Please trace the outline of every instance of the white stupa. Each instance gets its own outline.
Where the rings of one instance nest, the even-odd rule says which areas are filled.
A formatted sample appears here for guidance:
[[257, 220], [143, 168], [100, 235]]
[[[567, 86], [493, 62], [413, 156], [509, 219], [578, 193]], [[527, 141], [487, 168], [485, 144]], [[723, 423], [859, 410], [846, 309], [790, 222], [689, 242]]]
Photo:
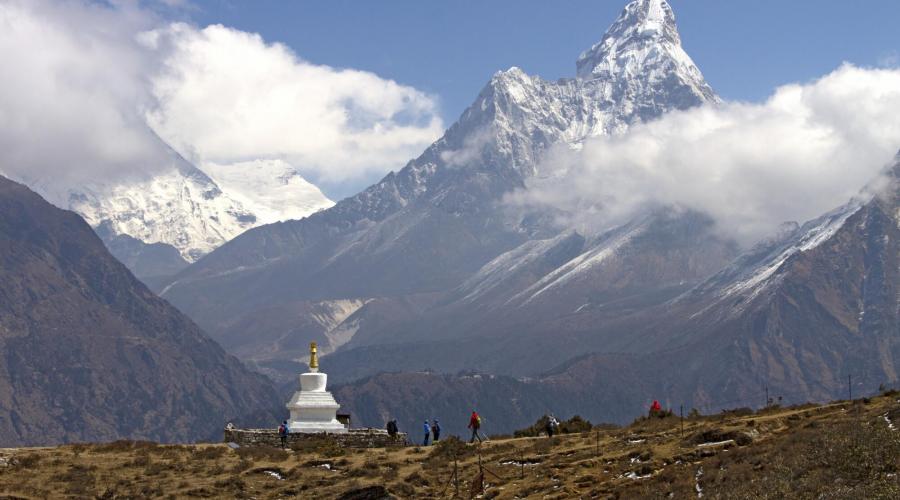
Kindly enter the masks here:
[[300, 375], [300, 390], [296, 392], [286, 406], [290, 411], [289, 432], [310, 433], [346, 433], [347, 429], [336, 417], [336, 413], [340, 406], [326, 389], [327, 381], [327, 374], [318, 372], [317, 347], [314, 341], [310, 346], [310, 353], [309, 372]]

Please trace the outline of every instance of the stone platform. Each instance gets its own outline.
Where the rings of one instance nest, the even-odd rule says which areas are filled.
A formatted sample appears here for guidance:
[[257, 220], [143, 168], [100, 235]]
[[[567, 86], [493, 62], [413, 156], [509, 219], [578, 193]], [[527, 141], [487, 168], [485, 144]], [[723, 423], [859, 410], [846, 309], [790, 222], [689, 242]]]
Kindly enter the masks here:
[[[323, 444], [332, 443], [342, 448], [369, 448], [402, 447], [407, 446], [407, 433], [399, 433], [392, 438], [385, 430], [375, 429], [350, 429], [343, 433], [290, 433], [287, 437], [287, 447], [294, 449], [301, 449], [319, 443]], [[234, 442], [241, 446], [262, 446], [281, 447], [281, 441], [276, 429], [234, 429], [225, 428], [224, 433], [224, 442]]]

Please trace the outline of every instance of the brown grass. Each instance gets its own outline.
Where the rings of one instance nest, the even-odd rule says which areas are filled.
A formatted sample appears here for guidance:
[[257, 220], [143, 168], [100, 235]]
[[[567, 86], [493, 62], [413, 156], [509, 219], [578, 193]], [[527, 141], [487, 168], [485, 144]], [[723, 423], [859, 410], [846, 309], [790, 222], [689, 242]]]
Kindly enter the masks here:
[[[884, 415], [900, 426], [900, 406], [894, 397], [884, 397], [865, 402], [772, 409], [750, 415], [744, 410], [686, 420], [684, 437], [678, 419], [645, 419], [625, 428], [609, 427], [555, 437], [508, 439], [473, 445], [449, 437], [433, 447], [374, 450], [336, 450], [324, 445], [286, 452], [275, 448], [240, 448], [235, 451], [223, 445], [167, 446], [137, 441], [120, 441], [95, 445], [81, 444], [49, 449], [24, 449], [0, 451], [8, 466], [0, 468], [0, 493], [19, 498], [169, 498], [337, 498], [348, 492], [366, 492], [368, 487], [382, 487], [397, 498], [433, 498], [452, 495], [456, 488], [452, 473], [457, 470], [461, 496], [468, 495], [478, 471], [479, 456], [485, 472], [486, 498], [695, 498], [698, 479], [706, 498], [900, 498], [900, 433], [889, 430]], [[734, 445], [706, 447], [698, 445], [734, 439]]]

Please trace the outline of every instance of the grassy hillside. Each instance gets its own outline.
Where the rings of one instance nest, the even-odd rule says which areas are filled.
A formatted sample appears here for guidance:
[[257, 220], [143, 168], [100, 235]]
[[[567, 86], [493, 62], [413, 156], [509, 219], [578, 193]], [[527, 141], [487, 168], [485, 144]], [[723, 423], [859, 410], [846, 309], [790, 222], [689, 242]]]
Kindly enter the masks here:
[[598, 429], [548, 439], [544, 437], [511, 439], [497, 438], [478, 447], [447, 438], [435, 447], [380, 450], [344, 450], [328, 448], [288, 451], [246, 448], [234, 450], [222, 444], [182, 446], [135, 442], [0, 450], [0, 491], [16, 497], [31, 498], [73, 496], [125, 497], [348, 498], [426, 498], [449, 497], [455, 494], [454, 468], [458, 471], [460, 497], [468, 498], [482, 463], [486, 498], [697, 498], [700, 491], [704, 498], [844, 498], [900, 498], [900, 395], [890, 393], [871, 399], [753, 412], [746, 410], [684, 420], [684, 432], [678, 417], [642, 419], [627, 427]]

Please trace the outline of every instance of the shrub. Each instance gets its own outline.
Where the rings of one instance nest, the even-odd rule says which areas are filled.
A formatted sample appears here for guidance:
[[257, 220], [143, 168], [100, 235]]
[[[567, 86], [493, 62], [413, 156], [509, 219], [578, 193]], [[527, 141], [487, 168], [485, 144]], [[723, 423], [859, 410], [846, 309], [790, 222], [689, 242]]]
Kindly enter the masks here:
[[14, 461], [10, 462], [14, 464], [17, 469], [31, 469], [38, 465], [41, 460], [41, 456], [35, 453], [31, 453], [15, 457]]
[[[723, 417], [733, 417], [731, 418], [740, 417], [754, 415], [754, 410], [748, 407], [738, 407], [740, 408], [726, 409], [722, 410], [721, 415]], [[766, 409], [778, 409], [781, 408], [777, 405], [769, 405]]]
[[262, 446], [257, 446], [253, 447], [242, 447], [235, 450], [236, 454], [243, 460], [255, 461], [256, 460], [265, 460], [279, 462], [287, 460], [289, 454], [285, 451], [277, 448]]
[[234, 475], [215, 482], [214, 485], [219, 488], [227, 489], [233, 491], [241, 491], [245, 489], [246, 483], [242, 479]]
[[192, 458], [199, 460], [214, 460], [219, 458], [223, 456], [227, 450], [227, 448], [220, 446], [210, 446], [208, 447], [196, 448], [192, 454]]
[[[579, 433], [592, 430], [593, 426], [590, 422], [575, 414], [571, 419], [560, 421], [559, 426], [558, 433], [562, 434]], [[547, 424], [550, 416], [544, 415], [537, 420], [534, 424], [526, 428], [514, 431], [514, 437], [520, 438], [523, 437], [536, 437], [546, 433]]]
[[96, 468], [82, 465], [72, 465], [66, 472], [56, 475], [53, 479], [66, 484], [65, 492], [69, 494], [79, 496], [91, 496], [96, 484], [96, 479], [93, 472]]
[[462, 459], [475, 453], [475, 449], [466, 445], [458, 436], [452, 436], [443, 439], [430, 449], [429, 459], [437, 459], [452, 460], [456, 458]]
[[389, 491], [394, 494], [403, 498], [413, 498], [416, 492], [414, 487], [406, 483], [402, 482], [398, 482], [390, 486]]
[[380, 475], [380, 467], [378, 463], [372, 460], [367, 460], [363, 465], [357, 468], [354, 468], [347, 472], [350, 477], [374, 477]]
[[93, 448], [94, 451], [100, 453], [124, 453], [136, 450], [151, 449], [157, 448], [159, 446], [156, 442], [144, 441], [122, 440], [118, 440], [108, 443], [97, 445]]
[[574, 433], [579, 433], [589, 431], [593, 428], [593, 426], [590, 421], [584, 419], [577, 414], [568, 420], [560, 423], [560, 431], [565, 434]]

